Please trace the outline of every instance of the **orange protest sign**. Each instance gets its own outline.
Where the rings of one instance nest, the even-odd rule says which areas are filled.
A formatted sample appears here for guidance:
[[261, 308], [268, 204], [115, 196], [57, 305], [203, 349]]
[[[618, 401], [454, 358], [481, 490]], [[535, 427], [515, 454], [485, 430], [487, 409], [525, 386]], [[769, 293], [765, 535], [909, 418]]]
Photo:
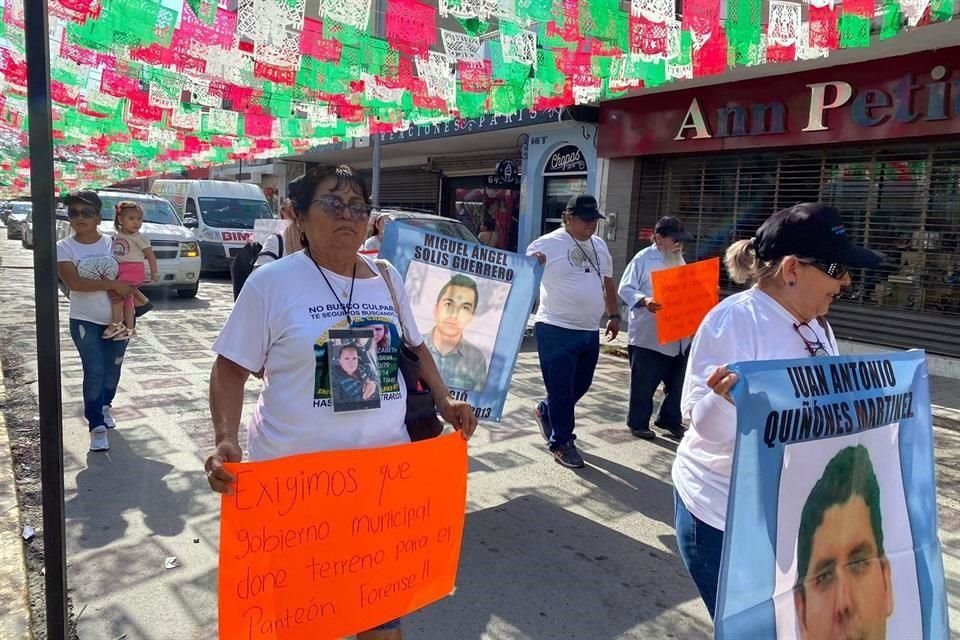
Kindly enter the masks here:
[[457, 433], [418, 443], [377, 449], [323, 452], [261, 462], [228, 464], [227, 468], [237, 476], [235, 495], [222, 497], [219, 573], [219, 637], [223, 640], [322, 640], [346, 637], [394, 619], [450, 594], [454, 588], [464, 523], [467, 466], [466, 443]]
[[651, 274], [654, 300], [663, 306], [656, 314], [658, 338], [661, 345], [694, 335], [704, 317], [719, 302], [719, 257], [678, 267], [656, 271]]

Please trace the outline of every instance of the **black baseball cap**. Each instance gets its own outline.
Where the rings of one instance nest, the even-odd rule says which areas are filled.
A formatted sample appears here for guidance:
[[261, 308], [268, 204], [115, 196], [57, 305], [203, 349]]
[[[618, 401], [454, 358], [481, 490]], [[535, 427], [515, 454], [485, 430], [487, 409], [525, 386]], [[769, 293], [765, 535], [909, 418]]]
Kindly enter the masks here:
[[585, 194], [581, 194], [572, 197], [568, 202], [566, 210], [576, 216], [585, 220], [605, 219], [604, 215], [600, 213], [596, 199], [591, 195]]
[[663, 216], [657, 223], [655, 227], [655, 234], [671, 238], [677, 241], [690, 241], [694, 239], [694, 236], [685, 230], [681, 221], [677, 218], [670, 216]]
[[81, 190], [70, 194], [69, 194], [63, 198], [63, 202], [66, 207], [73, 203], [82, 203], [94, 207], [98, 212], [102, 210], [102, 201], [96, 192], [91, 190]]
[[881, 253], [853, 244], [837, 208], [817, 203], [804, 203], [779, 211], [766, 220], [756, 233], [753, 243], [758, 257], [763, 260], [775, 260], [792, 255], [803, 258], [815, 259], [827, 263], [835, 263], [854, 268], [875, 268], [885, 259]]

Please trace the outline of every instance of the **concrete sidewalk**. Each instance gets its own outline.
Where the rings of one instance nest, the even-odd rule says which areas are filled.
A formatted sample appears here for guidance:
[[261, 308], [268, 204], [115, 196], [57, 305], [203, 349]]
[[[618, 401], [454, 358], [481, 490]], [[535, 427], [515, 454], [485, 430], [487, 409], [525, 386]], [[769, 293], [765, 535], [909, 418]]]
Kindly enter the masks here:
[[[32, 637], [28, 599], [28, 590], [23, 538], [21, 537], [22, 527], [11, 449], [4, 414], [0, 410], [0, 613], [0, 640], [30, 640]], [[6, 406], [6, 393], [3, 381], [3, 372], [0, 366], [0, 407]]]

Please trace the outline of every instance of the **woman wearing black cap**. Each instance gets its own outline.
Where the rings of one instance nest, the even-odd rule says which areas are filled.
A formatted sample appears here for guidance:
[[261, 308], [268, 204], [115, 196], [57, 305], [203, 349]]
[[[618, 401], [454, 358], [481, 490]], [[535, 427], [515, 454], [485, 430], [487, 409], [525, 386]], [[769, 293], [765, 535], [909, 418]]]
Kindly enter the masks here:
[[113, 239], [100, 233], [102, 201], [94, 191], [80, 191], [65, 197], [64, 202], [73, 234], [57, 243], [57, 269], [59, 278], [71, 292], [70, 299], [69, 322], [71, 336], [78, 350], [82, 362], [84, 411], [90, 433], [90, 451], [105, 451], [110, 448], [106, 430], [117, 426], [111, 415], [111, 405], [117, 390], [127, 342], [101, 338], [112, 320], [112, 307], [108, 291], [123, 297], [130, 295], [134, 289], [129, 285], [116, 279], [118, 268], [113, 251]]
[[677, 451], [672, 471], [675, 492], [675, 522], [680, 554], [709, 611], [714, 617], [736, 429], [737, 412], [729, 393], [737, 378], [725, 368], [728, 363], [838, 355], [837, 343], [829, 324], [822, 318], [851, 281], [848, 268], [874, 268], [883, 260], [880, 254], [852, 244], [837, 210], [821, 204], [801, 204], [775, 213], [760, 228], [753, 239], [736, 242], [727, 250], [724, 262], [733, 281], [754, 286], [725, 299], [706, 316], [693, 341], [683, 391], [682, 414], [691, 424]]

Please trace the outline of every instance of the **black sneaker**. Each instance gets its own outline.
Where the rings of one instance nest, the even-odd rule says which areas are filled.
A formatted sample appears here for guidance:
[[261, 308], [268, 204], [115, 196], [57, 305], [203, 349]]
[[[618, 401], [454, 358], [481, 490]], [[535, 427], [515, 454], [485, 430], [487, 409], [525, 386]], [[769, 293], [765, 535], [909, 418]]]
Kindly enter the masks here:
[[656, 423], [656, 426], [662, 430], [668, 432], [672, 436], [677, 439], [682, 439], [684, 435], [686, 430], [683, 426], [666, 426]]
[[549, 442], [552, 435], [552, 428], [544, 410], [544, 403], [540, 402], [535, 409], [534, 415], [542, 436], [545, 442]]
[[586, 464], [572, 441], [555, 450], [551, 451], [557, 463], [568, 468], [583, 468]]
[[633, 436], [641, 439], [650, 440], [656, 438], [656, 433], [648, 427], [643, 429], [635, 429], [631, 428], [630, 431]]

